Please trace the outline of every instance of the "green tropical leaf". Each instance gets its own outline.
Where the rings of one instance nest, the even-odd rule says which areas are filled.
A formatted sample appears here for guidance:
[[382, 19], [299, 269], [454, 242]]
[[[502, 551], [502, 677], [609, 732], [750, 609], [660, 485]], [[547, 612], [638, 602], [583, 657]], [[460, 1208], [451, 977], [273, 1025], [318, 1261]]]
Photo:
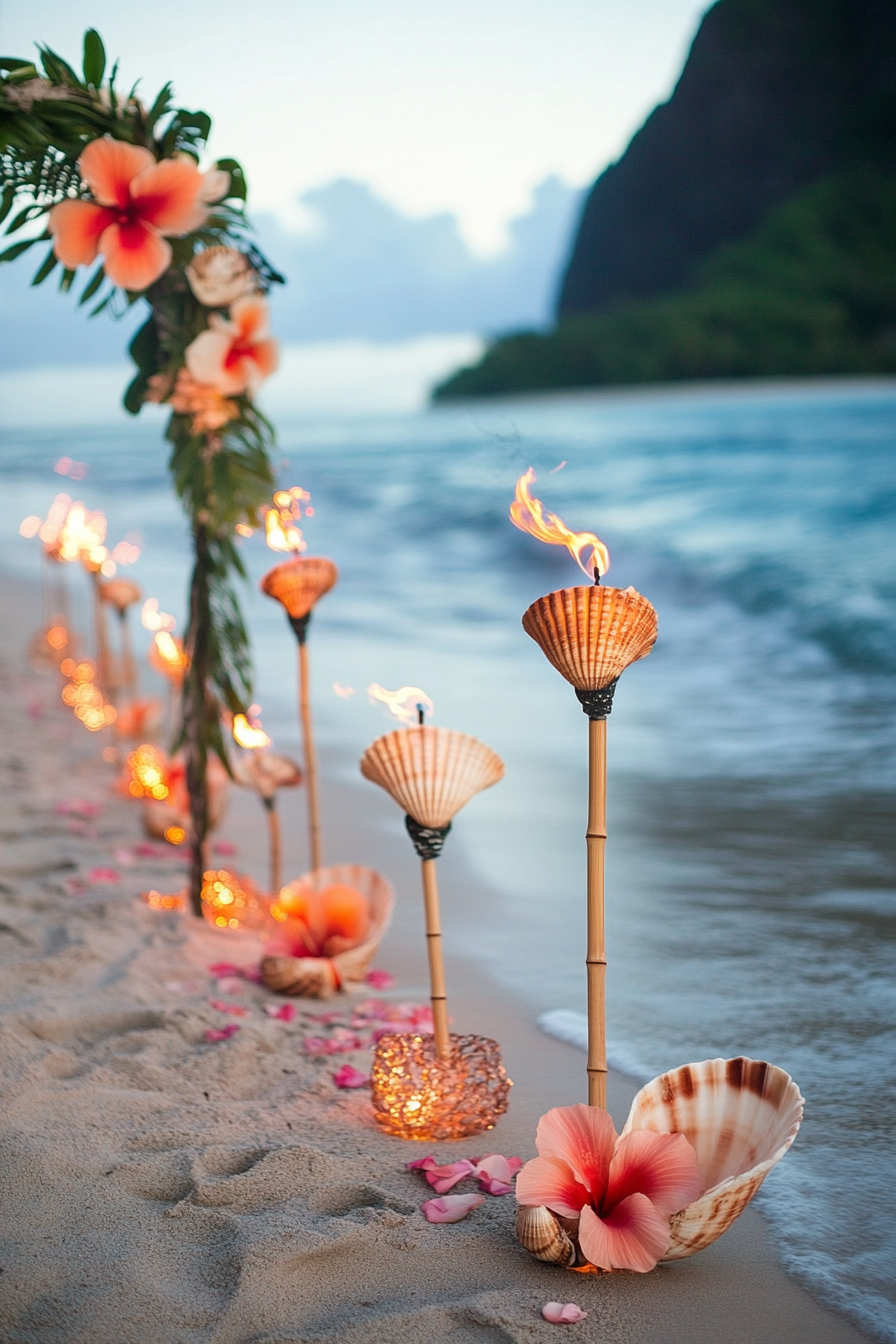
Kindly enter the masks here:
[[52, 247], [51, 247], [44, 260], [31, 282], [31, 286], [35, 287], [39, 285], [48, 277], [58, 264], [58, 260]]
[[36, 243], [42, 240], [39, 238], [31, 238], [15, 243], [0, 254], [0, 264], [14, 260]]
[[82, 82], [72, 68], [64, 59], [47, 47], [39, 47], [43, 67], [48, 79], [55, 84], [77, 88], [83, 87]]
[[105, 277], [104, 265], [101, 263], [97, 268], [79, 298], [78, 306], [83, 306], [95, 295], [101, 286]]
[[76, 270], [65, 268], [60, 279], [59, 288], [60, 292], [67, 293], [71, 288], [76, 276]]
[[86, 83], [97, 89], [101, 86], [106, 64], [106, 54], [103, 42], [98, 32], [94, 29], [89, 29], [85, 32], [83, 47], [83, 72]]
[[243, 170], [239, 162], [231, 158], [217, 160], [216, 167], [221, 170], [228, 172], [230, 176], [230, 186], [228, 197], [246, 201], [248, 189]]

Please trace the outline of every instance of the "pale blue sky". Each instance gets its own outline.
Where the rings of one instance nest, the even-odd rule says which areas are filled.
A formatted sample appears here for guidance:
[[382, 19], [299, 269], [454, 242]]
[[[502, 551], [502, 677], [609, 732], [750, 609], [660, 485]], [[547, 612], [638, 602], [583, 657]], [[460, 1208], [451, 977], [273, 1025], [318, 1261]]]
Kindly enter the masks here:
[[249, 176], [253, 208], [274, 211], [298, 227], [304, 222], [294, 202], [299, 192], [345, 175], [365, 182], [408, 214], [422, 215], [445, 209], [456, 213], [467, 241], [480, 252], [500, 248], [507, 220], [525, 210], [532, 187], [554, 171], [576, 186], [587, 183], [617, 155], [652, 106], [669, 95], [707, 0], [252, 0], [160, 0], [140, 6], [112, 0], [0, 0], [0, 46], [5, 54], [28, 55], [34, 40], [45, 41], [69, 59], [79, 58], [81, 33], [91, 24], [101, 31], [111, 54], [121, 56], [124, 81], [143, 77], [148, 94], [171, 78], [184, 105], [205, 108], [215, 118], [214, 152], [240, 158]]

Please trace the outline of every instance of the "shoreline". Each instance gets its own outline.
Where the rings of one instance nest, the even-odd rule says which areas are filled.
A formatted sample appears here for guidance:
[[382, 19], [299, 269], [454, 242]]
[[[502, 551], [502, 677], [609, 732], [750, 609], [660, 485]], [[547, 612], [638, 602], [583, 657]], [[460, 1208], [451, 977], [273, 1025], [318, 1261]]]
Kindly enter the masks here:
[[[188, 918], [150, 911], [134, 893], [151, 884], [176, 890], [175, 859], [150, 860], [122, 870], [122, 882], [69, 896], [64, 886], [141, 839], [138, 808], [107, 793], [115, 770], [99, 761], [99, 744], [56, 703], [54, 678], [28, 674], [23, 655], [34, 617], [32, 589], [14, 580], [4, 585], [5, 648], [0, 716], [4, 738], [3, 856], [0, 866], [4, 1003], [0, 1036], [6, 1092], [0, 1113], [0, 1141], [9, 1164], [7, 1229], [0, 1257], [0, 1323], [10, 1344], [157, 1344], [367, 1340], [372, 1328], [387, 1341], [541, 1341], [553, 1337], [539, 1310], [548, 1299], [574, 1300], [590, 1313], [577, 1337], [614, 1344], [779, 1344], [856, 1344], [865, 1337], [785, 1275], [760, 1212], [751, 1207], [722, 1239], [702, 1255], [640, 1275], [582, 1276], [540, 1265], [514, 1242], [512, 1197], [490, 1198], [464, 1222], [447, 1227], [427, 1225], [417, 1207], [432, 1191], [403, 1164], [425, 1154], [429, 1146], [389, 1138], [374, 1129], [366, 1093], [340, 1093], [331, 1082], [332, 1069], [349, 1057], [311, 1060], [300, 1051], [305, 1022], [272, 1022], [260, 1009], [278, 1000], [253, 985], [236, 997], [248, 1012], [235, 1038], [209, 1046], [203, 1032], [223, 1019], [209, 1004], [211, 963], [257, 956], [254, 936], [221, 934]], [[434, 1147], [443, 1161], [491, 1150], [532, 1157], [536, 1120], [549, 1106], [581, 1100], [585, 1089], [584, 1055], [537, 1030], [532, 1009], [489, 977], [486, 964], [452, 952], [452, 930], [490, 899], [488, 889], [466, 871], [458, 845], [440, 859], [450, 1007], [455, 1029], [495, 1036], [514, 1084], [509, 1112], [489, 1135]], [[340, 817], [341, 852], [326, 857], [364, 861], [388, 874], [397, 890], [396, 916], [376, 963], [397, 976], [392, 998], [425, 1000], [427, 992], [418, 868], [409, 843], [396, 836], [394, 804], [371, 787], [346, 796], [345, 784], [325, 784], [323, 818]], [[256, 799], [236, 789], [220, 837], [239, 843], [236, 871], [264, 872], [264, 824]], [[301, 866], [303, 801], [298, 791], [283, 802], [286, 875]], [[80, 829], [55, 810], [75, 796], [106, 800], [102, 818]], [[609, 1106], [620, 1128], [637, 1085], [614, 1071], [609, 1079]]]

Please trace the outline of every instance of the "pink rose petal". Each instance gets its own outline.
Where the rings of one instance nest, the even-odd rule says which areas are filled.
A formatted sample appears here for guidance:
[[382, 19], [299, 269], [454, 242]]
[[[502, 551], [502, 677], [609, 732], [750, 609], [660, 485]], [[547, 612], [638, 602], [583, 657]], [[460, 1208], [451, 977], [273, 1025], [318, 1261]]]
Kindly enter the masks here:
[[213, 850], [216, 854], [227, 857], [234, 856], [237, 852], [237, 846], [231, 842], [223, 841], [219, 841], [214, 845]]
[[115, 850], [114, 856], [116, 863], [125, 868], [133, 866], [136, 861], [135, 851], [131, 848], [119, 848]]
[[382, 990], [392, 988], [395, 983], [394, 977], [385, 970], [375, 969], [367, 973], [365, 980], [369, 984], [376, 990]]
[[240, 1026], [236, 1024], [229, 1024], [221, 1029], [207, 1029], [203, 1037], [207, 1043], [212, 1043], [228, 1039], [234, 1035], [240, 1030]]
[[63, 880], [61, 884], [66, 895], [72, 896], [85, 894], [87, 888], [87, 884], [83, 879], [75, 877], [70, 877]]
[[500, 1154], [489, 1154], [481, 1158], [473, 1159], [475, 1165], [472, 1173], [487, 1193], [494, 1196], [504, 1195], [512, 1192], [512, 1179], [522, 1167], [522, 1160], [516, 1157], [507, 1158]]
[[264, 1011], [270, 1018], [290, 1022], [294, 1019], [296, 1012], [295, 1004], [287, 1003], [280, 1005], [265, 1005]]
[[440, 1195], [448, 1192], [460, 1181], [473, 1173], [473, 1164], [465, 1158], [453, 1163], [433, 1168], [425, 1172], [426, 1179]]
[[468, 1215], [470, 1211], [484, 1202], [484, 1196], [477, 1194], [466, 1194], [462, 1195], [444, 1195], [434, 1199], [423, 1202], [420, 1207], [427, 1220], [432, 1223], [451, 1223], [460, 1221]]
[[542, 1309], [542, 1315], [545, 1321], [556, 1324], [569, 1324], [576, 1323], [586, 1318], [588, 1314], [573, 1303], [562, 1304], [558, 1302], [548, 1302]]
[[414, 1170], [431, 1171], [438, 1165], [434, 1156], [430, 1155], [427, 1157], [409, 1162], [405, 1164], [405, 1170]]
[[243, 1005], [229, 1003], [225, 1001], [217, 999], [209, 999], [210, 1006], [218, 1011], [232, 1015], [244, 1017], [248, 1015], [249, 1009]]
[[344, 1064], [332, 1076], [336, 1087], [350, 1089], [362, 1087], [370, 1083], [370, 1075], [361, 1072], [349, 1064]]
[[94, 867], [89, 870], [87, 875], [89, 882], [99, 884], [116, 884], [122, 881], [120, 872], [116, 869], [108, 867]]

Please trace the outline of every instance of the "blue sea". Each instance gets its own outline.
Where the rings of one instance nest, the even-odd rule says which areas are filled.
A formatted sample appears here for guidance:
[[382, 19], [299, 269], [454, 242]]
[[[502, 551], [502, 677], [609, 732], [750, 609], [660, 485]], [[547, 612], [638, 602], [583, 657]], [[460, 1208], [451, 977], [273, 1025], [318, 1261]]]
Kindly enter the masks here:
[[[624, 673], [610, 722], [609, 1017], [612, 1062], [638, 1078], [708, 1055], [744, 1053], [769, 1059], [793, 1073], [808, 1101], [804, 1130], [759, 1197], [786, 1264], [808, 1286], [877, 1339], [896, 1341], [896, 715], [896, 385], [884, 383], [700, 389], [567, 397], [437, 409], [315, 414], [277, 410], [282, 482], [311, 490], [315, 512], [306, 529], [310, 549], [335, 558], [342, 581], [314, 615], [315, 697], [324, 764], [354, 790], [356, 756], [387, 725], [363, 692], [368, 683], [420, 685], [435, 700], [436, 721], [477, 734], [500, 752], [507, 779], [466, 809], [453, 840], [495, 897], [461, 938], [538, 1011], [582, 1008], [585, 719], [573, 694], [520, 628], [521, 612], [541, 593], [580, 581], [569, 556], [516, 532], [506, 517], [516, 478], [531, 464], [539, 475], [535, 491], [574, 528], [595, 530], [611, 548], [610, 583], [637, 586], [659, 610], [660, 637], [653, 655]], [[188, 557], [184, 524], [169, 490], [159, 417], [66, 427], [37, 402], [26, 427], [4, 430], [0, 452], [0, 566], [37, 577], [38, 544], [16, 536], [20, 518], [45, 509], [60, 488], [108, 512], [111, 539], [138, 530], [144, 549], [133, 576], [182, 622]], [[265, 724], [287, 747], [293, 733], [293, 672], [282, 614], [250, 587], [246, 595]], [[88, 464], [83, 483], [53, 475], [53, 462], [64, 454]], [[257, 536], [243, 550], [255, 578], [272, 562]], [[357, 692], [344, 700], [331, 691], [335, 681]]]

